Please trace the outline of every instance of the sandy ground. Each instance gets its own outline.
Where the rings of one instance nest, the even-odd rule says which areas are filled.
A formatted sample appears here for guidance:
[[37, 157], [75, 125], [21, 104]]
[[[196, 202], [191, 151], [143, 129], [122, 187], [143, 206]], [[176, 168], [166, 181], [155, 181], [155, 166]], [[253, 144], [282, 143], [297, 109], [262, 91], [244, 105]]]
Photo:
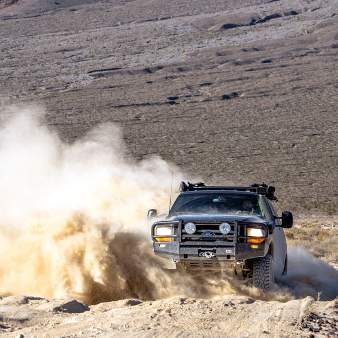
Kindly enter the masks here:
[[[179, 295], [158, 300], [124, 299], [88, 306], [74, 299], [49, 299], [33, 296], [0, 296], [0, 332], [3, 337], [119, 337], [123, 336], [148, 337], [160, 336], [171, 337], [191, 336], [206, 337], [338, 337], [338, 274], [337, 245], [326, 239], [318, 251], [318, 237], [323, 237], [323, 231], [329, 232], [326, 237], [337, 238], [337, 231], [338, 220], [326, 219], [326, 223], [316, 220], [299, 222], [293, 232], [288, 232], [289, 244], [295, 246], [289, 250], [289, 276], [269, 294], [260, 294], [253, 289], [242, 286], [237, 282], [229, 283], [235, 287], [226, 287], [223, 294], [219, 292], [217, 296], [199, 297]], [[298, 247], [301, 245], [307, 247], [318, 259]], [[303, 238], [307, 236], [312, 238], [313, 246]], [[188, 279], [180, 279], [181, 283], [190, 283]], [[215, 291], [220, 279], [214, 282]], [[320, 226], [325, 225], [325, 230]], [[328, 229], [330, 223], [332, 228]]]
[[122, 337], [126, 336], [143, 337], [185, 337], [189, 336], [208, 337], [337, 337], [337, 319], [338, 305], [337, 301], [319, 302], [310, 297], [284, 302], [256, 300], [247, 296], [230, 295], [211, 299], [201, 299], [178, 297], [159, 301], [145, 302], [133, 299], [98, 304], [89, 308], [73, 300], [59, 300], [49, 301], [32, 297], [9, 297], [1, 300], [0, 311], [6, 322], [1, 325], [8, 328], [13, 327], [22, 328], [13, 332], [1, 333], [5, 337]]
[[316, 302], [312, 297], [284, 302], [273, 301], [265, 302], [244, 296], [232, 295], [209, 300], [179, 297], [159, 301], [145, 302], [133, 299], [104, 303], [90, 307], [89, 311], [80, 303], [71, 300], [61, 301], [50, 301], [24, 297], [6, 298], [1, 301], [0, 311], [7, 307], [6, 317], [7, 321], [3, 326], [26, 326], [22, 329], [12, 333], [2, 333], [3, 337], [119, 337], [123, 336], [146, 337], [160, 336], [171, 337], [287, 337], [337, 337], [337, 316], [338, 306], [337, 301], [325, 302]]

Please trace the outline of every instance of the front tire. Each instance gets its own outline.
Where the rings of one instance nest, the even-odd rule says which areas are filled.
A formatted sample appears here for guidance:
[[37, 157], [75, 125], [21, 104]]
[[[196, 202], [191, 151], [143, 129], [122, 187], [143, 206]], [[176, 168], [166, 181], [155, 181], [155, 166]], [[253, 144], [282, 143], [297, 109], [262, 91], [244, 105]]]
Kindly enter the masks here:
[[263, 291], [267, 291], [271, 290], [274, 284], [273, 263], [273, 258], [271, 254], [268, 254], [264, 257], [257, 258], [253, 260], [253, 267], [252, 274], [253, 282], [253, 286]]

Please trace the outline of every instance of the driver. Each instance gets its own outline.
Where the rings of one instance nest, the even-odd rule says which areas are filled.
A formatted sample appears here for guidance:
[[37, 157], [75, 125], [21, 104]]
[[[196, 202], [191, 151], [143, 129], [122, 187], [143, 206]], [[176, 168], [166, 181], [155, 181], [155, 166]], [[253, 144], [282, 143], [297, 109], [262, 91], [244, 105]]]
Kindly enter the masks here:
[[249, 200], [244, 200], [242, 204], [242, 209], [243, 211], [248, 213], [250, 214], [254, 214], [256, 210], [256, 209], [253, 202]]

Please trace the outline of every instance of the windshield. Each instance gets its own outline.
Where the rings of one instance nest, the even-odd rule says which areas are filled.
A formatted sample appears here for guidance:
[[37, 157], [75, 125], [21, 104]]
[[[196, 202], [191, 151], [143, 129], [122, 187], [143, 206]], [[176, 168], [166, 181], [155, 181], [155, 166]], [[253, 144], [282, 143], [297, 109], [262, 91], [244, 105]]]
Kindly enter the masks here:
[[214, 214], [218, 215], [222, 214], [231, 215], [253, 215], [262, 216], [262, 211], [260, 205], [258, 196], [254, 195], [221, 193], [217, 192], [213, 193], [204, 193], [182, 194], [178, 197], [170, 211], [170, 215], [185, 214]]

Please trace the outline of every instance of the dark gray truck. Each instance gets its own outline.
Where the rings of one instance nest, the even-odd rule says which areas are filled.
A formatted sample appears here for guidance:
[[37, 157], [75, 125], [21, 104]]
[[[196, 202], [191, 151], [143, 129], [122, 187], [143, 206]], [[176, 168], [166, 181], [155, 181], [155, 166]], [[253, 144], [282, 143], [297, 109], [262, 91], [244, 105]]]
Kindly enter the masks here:
[[[220, 271], [231, 268], [237, 276], [247, 279], [257, 288], [267, 291], [287, 272], [287, 246], [283, 228], [290, 228], [293, 224], [292, 212], [284, 211], [281, 216], [277, 215], [274, 203], [277, 199], [275, 195], [275, 188], [264, 184], [256, 184], [246, 187], [237, 187], [207, 186], [203, 183], [194, 184], [182, 182], [180, 186], [180, 194], [170, 209], [169, 213], [163, 220], [153, 222], [151, 232], [155, 254], [171, 259], [176, 265], [176, 269], [185, 271], [208, 270]], [[157, 212], [154, 208], [148, 211], [148, 219], [154, 221], [157, 216]]]

